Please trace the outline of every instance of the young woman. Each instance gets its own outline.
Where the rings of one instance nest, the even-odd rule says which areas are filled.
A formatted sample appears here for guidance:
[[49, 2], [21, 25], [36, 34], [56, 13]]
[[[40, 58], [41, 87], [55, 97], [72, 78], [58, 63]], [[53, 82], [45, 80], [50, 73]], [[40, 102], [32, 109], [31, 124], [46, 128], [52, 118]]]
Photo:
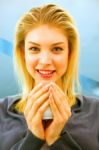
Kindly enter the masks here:
[[20, 95], [12, 96], [4, 98], [0, 104], [0, 150], [48, 150], [46, 149], [55, 150], [99, 150], [99, 121], [98, 117], [99, 111], [99, 102], [93, 98], [83, 96], [79, 96], [76, 94], [79, 88], [78, 79], [78, 65], [79, 43], [79, 39], [76, 27], [74, 22], [71, 16], [63, 9], [53, 4], [49, 4], [36, 8], [32, 8], [29, 12], [25, 13], [19, 21], [16, 27], [15, 37], [14, 56], [14, 63], [17, 75], [22, 87], [22, 94]]

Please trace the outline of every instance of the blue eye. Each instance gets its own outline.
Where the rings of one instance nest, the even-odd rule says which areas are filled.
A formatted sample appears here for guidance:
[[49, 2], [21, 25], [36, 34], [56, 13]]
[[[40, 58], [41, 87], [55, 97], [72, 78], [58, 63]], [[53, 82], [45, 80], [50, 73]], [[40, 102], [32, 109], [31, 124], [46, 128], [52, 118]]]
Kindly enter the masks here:
[[41, 50], [37, 47], [30, 47], [29, 50], [34, 51], [38, 51]]
[[59, 52], [63, 50], [61, 47], [56, 47], [52, 49], [54, 50], [52, 51]]

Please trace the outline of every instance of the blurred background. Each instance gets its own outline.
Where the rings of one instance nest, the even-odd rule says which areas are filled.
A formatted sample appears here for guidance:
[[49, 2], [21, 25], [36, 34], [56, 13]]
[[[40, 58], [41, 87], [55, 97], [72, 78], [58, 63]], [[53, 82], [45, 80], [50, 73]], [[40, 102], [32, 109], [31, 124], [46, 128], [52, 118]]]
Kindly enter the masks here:
[[79, 68], [79, 73], [80, 81], [82, 89], [82, 93], [85, 95], [94, 96], [99, 97], [99, 0], [47, 0], [20, 0], [22, 1], [12, 0], [7, 1], [5, 0], [0, 0], [0, 98], [3, 97], [10, 95], [19, 93], [20, 92], [14, 75], [13, 64], [13, 58], [12, 60], [13, 52], [13, 45], [14, 37], [15, 25], [20, 16], [32, 7], [38, 6], [43, 4], [52, 3], [59, 5], [69, 11], [70, 13], [73, 17], [76, 23], [78, 30], [80, 38], [80, 47]]

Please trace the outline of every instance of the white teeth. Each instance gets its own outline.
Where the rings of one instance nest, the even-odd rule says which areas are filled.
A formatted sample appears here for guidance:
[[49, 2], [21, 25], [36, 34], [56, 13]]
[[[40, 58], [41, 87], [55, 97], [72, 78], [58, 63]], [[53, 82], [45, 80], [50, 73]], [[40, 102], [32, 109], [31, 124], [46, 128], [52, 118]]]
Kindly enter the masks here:
[[46, 75], [48, 75], [52, 73], [54, 71], [39, 71], [39, 73]]

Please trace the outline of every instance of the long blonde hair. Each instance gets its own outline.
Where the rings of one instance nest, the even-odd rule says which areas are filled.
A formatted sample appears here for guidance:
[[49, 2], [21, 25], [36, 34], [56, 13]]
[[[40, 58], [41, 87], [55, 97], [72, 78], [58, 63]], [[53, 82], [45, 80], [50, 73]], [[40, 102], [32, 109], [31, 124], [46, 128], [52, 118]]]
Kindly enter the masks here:
[[64, 92], [68, 97], [68, 101], [71, 107], [75, 102], [76, 100], [76, 95], [75, 90], [76, 88], [76, 93], [79, 89], [78, 70], [78, 64], [79, 44], [79, 38], [75, 23], [69, 13], [62, 8], [59, 7], [54, 4], [48, 4], [40, 7], [33, 8], [22, 16], [18, 22], [16, 26], [15, 38], [14, 49], [14, 61], [15, 73], [17, 74], [19, 83], [21, 84], [22, 95], [21, 100], [17, 103], [16, 107], [19, 111], [23, 112], [26, 104], [26, 99], [29, 92], [33, 89], [34, 85], [34, 79], [31, 77], [26, 68], [26, 66], [23, 55], [24, 47], [24, 40], [26, 35], [31, 29], [35, 28], [40, 25], [46, 24], [55, 26], [63, 29], [66, 33], [68, 37], [68, 40], [70, 53], [67, 71], [66, 72], [62, 78]]

